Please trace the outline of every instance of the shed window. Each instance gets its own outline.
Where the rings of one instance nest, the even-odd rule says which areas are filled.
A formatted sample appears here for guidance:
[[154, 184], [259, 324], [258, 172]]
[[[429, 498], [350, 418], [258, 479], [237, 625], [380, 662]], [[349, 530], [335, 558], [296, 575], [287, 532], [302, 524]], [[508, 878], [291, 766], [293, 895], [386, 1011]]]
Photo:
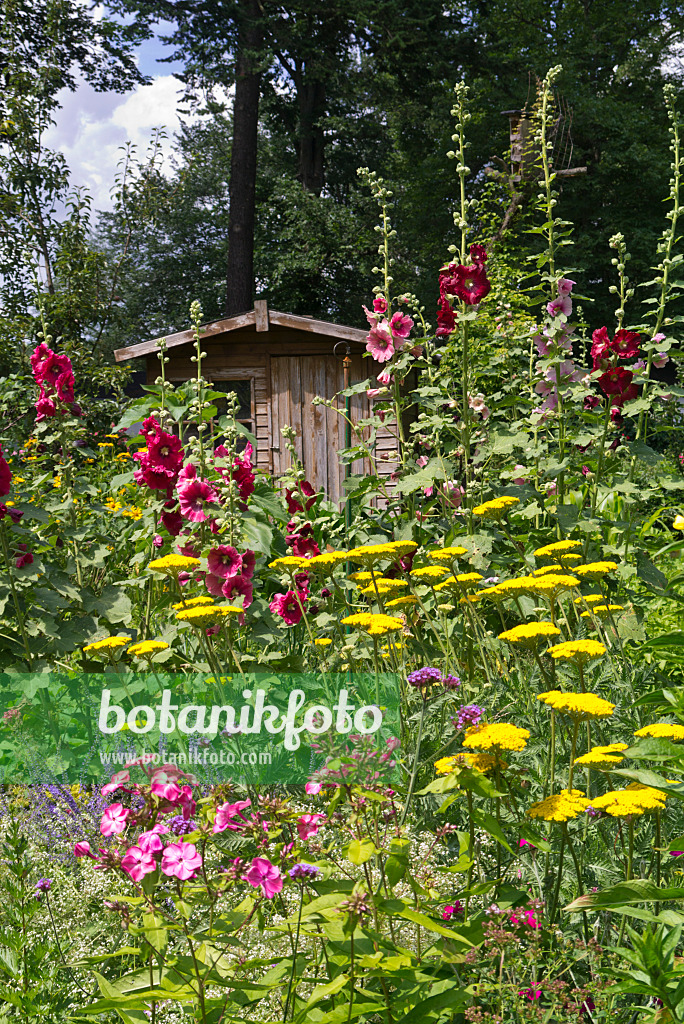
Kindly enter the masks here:
[[[211, 382], [211, 389], [228, 394], [232, 393], [236, 394], [239, 402], [236, 412], [236, 420], [244, 426], [250, 433], [254, 434], [253, 389], [252, 378], [235, 380], [220, 380]], [[217, 421], [223, 416], [227, 415], [227, 399], [216, 399], [212, 402], [217, 406]], [[247, 440], [243, 437], [238, 439], [238, 449], [244, 448]], [[220, 437], [216, 438], [216, 443], [220, 443]]]

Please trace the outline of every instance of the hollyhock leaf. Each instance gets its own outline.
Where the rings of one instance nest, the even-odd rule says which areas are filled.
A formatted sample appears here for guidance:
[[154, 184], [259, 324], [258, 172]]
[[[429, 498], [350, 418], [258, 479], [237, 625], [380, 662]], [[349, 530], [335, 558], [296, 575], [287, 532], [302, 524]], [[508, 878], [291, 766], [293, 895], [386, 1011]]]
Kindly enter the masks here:
[[665, 574], [659, 569], [658, 569], [645, 552], [638, 550], [636, 553], [636, 567], [638, 577], [646, 583], [656, 589], [662, 592], [666, 591], [668, 587], [668, 580]]
[[256, 506], [260, 508], [277, 521], [284, 523], [289, 520], [289, 513], [283, 508], [281, 503], [278, 499], [272, 492], [262, 493], [255, 491], [251, 497], [251, 505]]
[[121, 586], [107, 585], [96, 602], [95, 607], [99, 614], [112, 623], [126, 622], [130, 620], [132, 608], [131, 601]]
[[255, 551], [266, 555], [270, 555], [273, 542], [273, 531], [269, 525], [259, 522], [255, 519], [244, 519], [242, 522], [242, 537], [244, 546], [248, 547]]

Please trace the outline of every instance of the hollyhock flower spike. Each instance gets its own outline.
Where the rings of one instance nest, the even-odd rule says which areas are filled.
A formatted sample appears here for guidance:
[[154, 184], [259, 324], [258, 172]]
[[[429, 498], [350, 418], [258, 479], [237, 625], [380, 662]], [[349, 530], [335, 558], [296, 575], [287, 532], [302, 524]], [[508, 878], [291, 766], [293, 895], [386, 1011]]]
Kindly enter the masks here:
[[260, 886], [265, 897], [270, 899], [283, 889], [283, 879], [279, 869], [266, 858], [262, 857], [255, 857], [243, 878], [256, 888]]
[[175, 877], [182, 881], [188, 880], [194, 877], [201, 868], [203, 863], [202, 858], [195, 845], [191, 843], [169, 844], [164, 850], [161, 863], [161, 871], [169, 877]]
[[248, 442], [242, 454], [243, 455], [236, 455], [233, 461], [232, 477], [237, 485], [240, 497], [244, 502], [253, 493], [255, 485], [255, 474], [252, 466], [253, 446]]

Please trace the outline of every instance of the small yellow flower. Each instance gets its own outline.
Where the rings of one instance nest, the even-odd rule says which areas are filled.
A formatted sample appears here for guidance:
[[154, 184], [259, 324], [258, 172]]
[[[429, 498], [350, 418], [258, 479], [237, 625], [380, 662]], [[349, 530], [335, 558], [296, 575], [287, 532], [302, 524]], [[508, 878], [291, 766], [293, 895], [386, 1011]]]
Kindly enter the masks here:
[[538, 695], [537, 699], [545, 703], [557, 711], [568, 715], [580, 721], [587, 721], [612, 716], [615, 705], [593, 694], [587, 693], [578, 694], [561, 692], [556, 690], [552, 690]]
[[146, 658], [154, 654], [169, 648], [169, 644], [158, 640], [146, 640], [133, 645], [129, 648], [127, 653], [135, 657]]
[[275, 569], [283, 568], [289, 570], [301, 570], [306, 568], [309, 564], [309, 560], [305, 558], [297, 556], [283, 556], [269, 563], [269, 567]]
[[225, 605], [223, 606], [198, 606], [177, 612], [176, 617], [178, 621], [187, 622], [191, 625], [199, 627], [203, 627], [214, 624], [222, 619], [235, 615], [239, 615], [243, 613], [243, 608], [236, 606]]
[[447, 756], [434, 763], [434, 766], [437, 774], [451, 774], [459, 763], [459, 756]]
[[569, 551], [582, 546], [582, 541], [578, 540], [562, 540], [539, 548], [534, 551], [534, 555], [542, 558], [550, 556], [555, 558], [557, 553]]
[[638, 730], [633, 735], [637, 737], [662, 738], [676, 742], [684, 740], [684, 726], [667, 723], [655, 723], [646, 726]]
[[678, 514], [673, 521], [673, 529], [680, 531], [684, 531], [684, 516]]
[[551, 623], [543, 622], [534, 622], [532, 623], [522, 624], [501, 633], [498, 638], [513, 644], [535, 649], [544, 638], [560, 636], [562, 631]]
[[558, 794], [553, 794], [541, 801], [534, 803], [527, 811], [528, 816], [537, 819], [548, 821], [564, 822], [576, 818], [585, 811], [588, 803], [582, 791], [573, 789], [574, 790], [563, 790]]
[[602, 643], [589, 639], [584, 640], [570, 641], [556, 645], [548, 649], [546, 653], [550, 654], [554, 659], [568, 660], [576, 662], [582, 665], [594, 658], [602, 656], [606, 653], [606, 648]]
[[130, 642], [130, 637], [118, 636], [111, 636], [91, 643], [82, 648], [83, 652], [94, 652], [120, 649], [127, 646]]
[[450, 574], [449, 569], [443, 566], [429, 566], [411, 569], [410, 575], [421, 582], [425, 581], [434, 580], [438, 581]]
[[473, 514], [486, 519], [491, 519], [498, 520], [502, 519], [509, 510], [520, 502], [519, 498], [511, 496], [502, 496], [477, 506], [472, 509]]
[[97, 444], [100, 449], [113, 449], [114, 445], [110, 442], [101, 442]]
[[618, 568], [617, 563], [610, 561], [599, 561], [577, 566], [572, 571], [582, 580], [597, 580]]
[[332, 638], [315, 638], [314, 641], [315, 646], [326, 647], [332, 644]]
[[173, 610], [178, 611], [183, 610], [190, 607], [194, 607], [202, 605], [214, 605], [215, 602], [213, 597], [206, 595], [186, 599], [183, 601], [172, 605]]
[[502, 749], [516, 751], [523, 750], [530, 735], [528, 730], [506, 723], [493, 723], [475, 726], [468, 729], [463, 740], [463, 746], [478, 748], [486, 750], [495, 749]]
[[345, 625], [356, 626], [366, 631], [372, 636], [377, 636], [403, 629], [404, 625], [404, 621], [400, 618], [379, 613], [374, 614], [370, 613], [358, 613], [348, 616], [340, 621]]
[[183, 571], [188, 571], [197, 567], [201, 564], [200, 559], [178, 554], [168, 554], [149, 563], [148, 568], [154, 571], [174, 576]]
[[617, 604], [612, 604], [608, 605], [604, 604], [592, 604], [591, 610], [582, 612], [581, 617], [590, 619], [595, 616], [603, 619], [608, 617], [614, 613], [624, 610], [624, 606]]
[[432, 560], [440, 562], [443, 561], [452, 561], [457, 558], [460, 558], [468, 554], [467, 548], [459, 546], [451, 546], [449, 547], [433, 549], [426, 552], [426, 557]]

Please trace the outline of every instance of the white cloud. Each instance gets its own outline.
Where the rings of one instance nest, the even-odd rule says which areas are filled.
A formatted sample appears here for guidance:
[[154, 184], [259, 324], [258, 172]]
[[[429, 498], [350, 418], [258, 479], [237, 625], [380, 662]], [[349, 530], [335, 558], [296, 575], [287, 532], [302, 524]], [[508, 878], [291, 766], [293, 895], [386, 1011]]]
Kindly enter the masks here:
[[155, 128], [164, 128], [167, 136], [162, 145], [165, 168], [169, 168], [174, 133], [179, 129], [182, 115], [178, 112], [181, 84], [172, 74], [155, 76], [150, 84], [136, 87], [130, 94], [99, 93], [83, 82], [75, 92], [64, 91], [60, 98], [62, 105], [56, 116], [56, 125], [45, 135], [45, 145], [64, 154], [71, 171], [72, 185], [84, 185], [92, 192], [94, 208], [99, 209], [111, 208], [110, 190], [113, 184], [118, 162], [123, 154], [122, 148], [128, 140], [136, 146], [138, 156], [143, 158]]

